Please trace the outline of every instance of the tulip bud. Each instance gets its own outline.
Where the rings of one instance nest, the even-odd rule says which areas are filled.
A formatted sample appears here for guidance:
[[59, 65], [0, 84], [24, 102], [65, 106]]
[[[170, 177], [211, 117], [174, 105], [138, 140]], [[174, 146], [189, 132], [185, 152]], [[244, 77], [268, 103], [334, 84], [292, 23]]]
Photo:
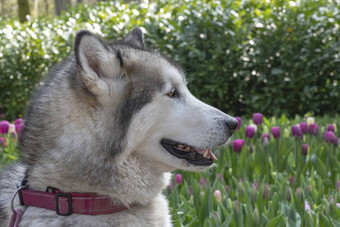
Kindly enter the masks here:
[[217, 202], [221, 202], [222, 200], [222, 198], [220, 190], [215, 190], [214, 195], [215, 198]]
[[241, 117], [237, 117], [236, 115], [235, 119], [239, 122], [238, 123], [236, 130], [239, 130], [241, 126], [242, 120], [242, 118]]
[[235, 139], [237, 140], [233, 141], [233, 148], [236, 153], [240, 153], [244, 144], [244, 140], [242, 139]]
[[222, 178], [221, 174], [217, 174], [218, 179], [220, 183], [222, 182]]
[[302, 147], [302, 155], [305, 156], [307, 155], [308, 151], [308, 144], [303, 144]]
[[4, 120], [5, 121], [0, 121], [0, 134], [4, 134], [3, 135], [8, 133], [9, 132], [9, 128], [10, 124], [8, 121]]
[[15, 125], [15, 131], [16, 131], [18, 135], [20, 135], [25, 126], [23, 123], [19, 123]]
[[266, 183], [263, 190], [263, 197], [264, 199], [269, 200], [270, 198], [270, 188], [267, 183]]
[[334, 143], [336, 139], [336, 138], [335, 134], [331, 131], [327, 131], [326, 133], [325, 131], [325, 141], [328, 143]]
[[24, 124], [24, 122], [22, 118], [19, 118], [14, 121], [15, 125], [20, 124]]
[[226, 185], [226, 191], [229, 195], [230, 189], [229, 185]]
[[251, 126], [247, 126], [246, 128], [245, 135], [247, 138], [253, 138], [255, 134], [255, 128]]
[[309, 125], [308, 128], [308, 133], [315, 135], [317, 135], [319, 131], [319, 126], [317, 124], [313, 123]]
[[263, 121], [263, 115], [260, 113], [254, 113], [253, 116], [253, 120], [256, 125], [261, 125]]
[[292, 126], [291, 130], [292, 134], [292, 136], [298, 138], [302, 138], [302, 134], [300, 126], [294, 125], [296, 126]]
[[327, 128], [327, 131], [330, 131], [335, 132], [335, 129], [334, 124], [329, 124]]
[[289, 179], [289, 183], [292, 187], [294, 184], [294, 177], [292, 175]]
[[302, 134], [307, 134], [308, 128], [307, 123], [303, 122], [301, 122], [300, 125], [299, 124]]
[[203, 186], [205, 186], [206, 185], [206, 181], [204, 177], [203, 176], [200, 180], [200, 184]]
[[176, 174], [175, 179], [175, 183], [177, 184], [181, 184], [182, 182], [182, 178], [181, 174]]
[[277, 127], [273, 127], [271, 128], [271, 132], [273, 136], [273, 137], [277, 139], [280, 138], [281, 134], [280, 129], [280, 127], [276, 126]]

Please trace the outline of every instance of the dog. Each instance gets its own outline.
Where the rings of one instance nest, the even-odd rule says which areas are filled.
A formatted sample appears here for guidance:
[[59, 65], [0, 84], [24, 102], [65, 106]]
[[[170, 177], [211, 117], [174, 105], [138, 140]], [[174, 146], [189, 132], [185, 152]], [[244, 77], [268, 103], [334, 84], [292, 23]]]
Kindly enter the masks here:
[[[34, 192], [44, 194], [47, 187], [58, 190], [53, 195], [63, 192], [91, 193], [109, 198], [112, 204], [125, 207], [121, 211], [103, 215], [90, 215], [73, 213], [72, 207], [62, 214], [58, 211], [32, 206], [20, 206], [20, 188], [12, 206], [25, 209], [19, 226], [173, 226], [167, 202], [162, 192], [170, 182], [170, 172], [177, 169], [192, 171], [201, 171], [213, 166], [215, 156], [210, 149], [226, 144], [238, 125], [236, 119], [198, 100], [189, 92], [184, 72], [178, 65], [157, 51], [146, 48], [141, 28], [134, 28], [124, 39], [114, 42], [107, 42], [88, 31], [77, 32], [74, 47], [75, 54], [53, 67], [31, 100], [25, 115], [25, 127], [20, 137], [21, 160], [0, 173], [0, 226], [8, 226], [13, 213], [10, 206], [13, 193], [17, 190], [16, 183], [24, 177], [25, 184]], [[69, 203], [75, 200], [71, 194], [59, 194]], [[53, 196], [53, 201], [61, 199]]]

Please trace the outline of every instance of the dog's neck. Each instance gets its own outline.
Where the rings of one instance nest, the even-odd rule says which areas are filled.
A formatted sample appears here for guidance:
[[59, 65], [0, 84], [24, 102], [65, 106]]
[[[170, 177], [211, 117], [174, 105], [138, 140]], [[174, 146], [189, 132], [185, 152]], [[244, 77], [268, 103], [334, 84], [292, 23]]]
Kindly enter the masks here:
[[[31, 189], [44, 191], [47, 186], [55, 187], [65, 192], [95, 193], [112, 197], [113, 201], [119, 203], [126, 205], [133, 204], [142, 204], [146, 205], [168, 185], [170, 177], [169, 173], [160, 172], [155, 169], [154, 164], [145, 161], [142, 156], [136, 155], [130, 155], [125, 161], [118, 163], [113, 163], [109, 160], [98, 160], [98, 157], [94, 157], [91, 163], [70, 163], [68, 164], [75, 167], [72, 170], [63, 168], [66, 164], [58, 165], [61, 160], [51, 160], [48, 165], [45, 159], [42, 163], [45, 165], [39, 163], [30, 169], [28, 173], [28, 183]], [[94, 166], [90, 169], [82, 165]], [[68, 160], [63, 160], [67, 162]]]

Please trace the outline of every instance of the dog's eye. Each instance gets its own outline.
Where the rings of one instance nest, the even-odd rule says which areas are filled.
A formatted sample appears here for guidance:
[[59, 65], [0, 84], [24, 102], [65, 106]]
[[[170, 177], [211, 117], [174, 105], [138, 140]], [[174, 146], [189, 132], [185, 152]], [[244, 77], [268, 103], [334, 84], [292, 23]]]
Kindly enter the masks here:
[[175, 88], [173, 88], [166, 94], [170, 97], [174, 97], [177, 96], [177, 92]]

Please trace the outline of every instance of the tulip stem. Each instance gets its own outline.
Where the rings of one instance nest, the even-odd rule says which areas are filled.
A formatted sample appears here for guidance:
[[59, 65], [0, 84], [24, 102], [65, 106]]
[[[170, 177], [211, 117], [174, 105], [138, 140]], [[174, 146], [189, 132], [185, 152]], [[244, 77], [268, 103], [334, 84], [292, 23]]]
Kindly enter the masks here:
[[280, 160], [279, 145], [279, 138], [277, 138], [276, 142], [277, 156], [277, 167], [278, 165], [277, 169], [278, 167], [278, 173], [280, 170]]
[[299, 142], [297, 138], [296, 140], [296, 158], [295, 163], [296, 167], [295, 165], [296, 169], [297, 172], [298, 170], [298, 157], [299, 159], [298, 154], [298, 150]]
[[328, 175], [329, 168], [330, 164], [330, 160], [331, 148], [331, 143], [329, 143], [328, 157], [326, 169], [327, 177]]

